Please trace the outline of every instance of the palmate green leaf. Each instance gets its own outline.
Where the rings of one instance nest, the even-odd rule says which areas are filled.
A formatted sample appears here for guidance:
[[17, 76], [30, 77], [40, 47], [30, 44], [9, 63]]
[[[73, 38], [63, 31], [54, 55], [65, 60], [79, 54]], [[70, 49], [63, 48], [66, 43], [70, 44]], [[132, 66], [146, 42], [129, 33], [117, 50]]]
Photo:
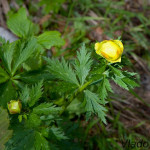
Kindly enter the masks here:
[[53, 134], [57, 140], [64, 140], [68, 139], [67, 135], [66, 137], [62, 129], [57, 127], [53, 127], [55, 126], [51, 127], [50, 131], [51, 131], [50, 135], [51, 133], [53, 137]]
[[133, 89], [135, 87], [139, 87], [139, 84], [135, 82], [135, 81], [131, 79], [126, 77], [122, 78], [120, 78], [116, 77], [115, 79], [114, 77], [114, 80], [116, 83], [117, 84], [121, 87], [127, 90], [130, 90], [130, 88]]
[[11, 43], [8, 42], [2, 45], [2, 47], [0, 49], [0, 57], [2, 60], [3, 65], [4, 65], [6, 70], [7, 70], [8, 73], [11, 73], [12, 67], [12, 63], [14, 50], [17, 42], [16, 41]]
[[81, 85], [83, 85], [87, 76], [88, 75], [92, 64], [92, 59], [91, 61], [90, 56], [91, 54], [87, 52], [87, 51], [85, 47], [85, 45], [83, 45], [80, 50], [80, 52], [77, 52], [77, 61], [76, 59], [75, 64], [74, 66], [76, 70], [76, 74], [78, 75], [80, 82]]
[[106, 78], [104, 79], [105, 81], [104, 80], [107, 91], [114, 93], [113, 92], [113, 91], [111, 87], [111, 85], [108, 79]]
[[25, 8], [21, 8], [18, 12], [10, 16], [9, 15], [9, 19], [7, 21], [8, 28], [15, 34], [20, 37], [27, 37], [28, 35], [32, 35], [30, 34], [34, 31], [33, 24], [27, 17], [26, 13], [26, 9]]
[[16, 91], [14, 87], [13, 86], [12, 82], [10, 81], [8, 81], [2, 84], [0, 84], [0, 106], [3, 106], [5, 109], [7, 106], [7, 101], [8, 103], [11, 99], [12, 100], [16, 98]]
[[30, 98], [30, 90], [27, 86], [27, 84], [24, 88], [23, 86], [22, 92], [20, 94], [20, 99], [23, 105], [24, 104], [26, 106], [28, 102], [28, 101]]
[[139, 84], [133, 80], [129, 78], [126, 77], [122, 79], [124, 83], [128, 85], [129, 88], [133, 89], [135, 87], [139, 87]]
[[38, 70], [40, 67], [41, 69], [42, 63], [42, 56], [39, 52], [35, 51], [37, 52], [35, 53], [30, 57], [33, 59], [29, 59], [24, 63], [23, 64], [23, 69], [27, 71]]
[[105, 80], [103, 79], [100, 84], [99, 88], [98, 89], [99, 94], [103, 104], [107, 103], [105, 101], [105, 99], [106, 99], [108, 95], [105, 83]]
[[63, 81], [57, 81], [59, 82], [54, 81], [52, 83], [51, 81], [52, 88], [51, 86], [50, 90], [53, 94], [53, 92], [56, 93], [60, 93], [58, 94], [62, 93], [60, 94], [68, 93], [69, 94], [75, 91], [77, 88], [75, 84], [73, 84]]
[[52, 127], [43, 128], [42, 131], [42, 135], [47, 138], [51, 141], [58, 141], [59, 139], [59, 143], [62, 139], [63, 140], [69, 139], [65, 134], [63, 130], [59, 127], [52, 126]]
[[42, 68], [38, 70], [29, 71], [24, 73], [20, 75], [20, 80], [26, 83], [30, 83], [34, 84], [41, 81], [41, 80], [45, 81], [54, 79], [54, 75], [53, 77], [49, 72], [47, 72], [45, 68]]
[[112, 79], [115, 80], [113, 81], [121, 87], [127, 90], [129, 90], [129, 89], [126, 83], [124, 82], [123, 81], [121, 78], [117, 77]]
[[106, 64], [101, 64], [93, 68], [90, 74], [90, 79], [93, 80], [92, 85], [96, 84], [100, 82], [101, 82], [101, 81], [103, 78], [104, 74], [103, 74], [106, 70]]
[[31, 113], [28, 117], [27, 121], [26, 122], [26, 127], [29, 128], [36, 128], [40, 126], [41, 124], [40, 116], [36, 115], [38, 114]]
[[101, 64], [95, 67], [94, 68], [91, 73], [93, 74], [91, 75], [101, 75], [105, 72], [106, 68], [106, 65], [105, 64]]
[[110, 65], [109, 66], [111, 70], [112, 70], [115, 75], [116, 76], [121, 78], [125, 77], [124, 76], [121, 70], [118, 69]]
[[61, 46], [65, 44], [64, 40], [60, 37], [61, 34], [57, 31], [47, 31], [37, 37], [37, 39], [38, 43], [44, 47], [44, 48], [49, 49], [53, 46]]
[[33, 108], [33, 113], [40, 115], [47, 115], [52, 114], [56, 115], [57, 114], [61, 111], [61, 107], [57, 107], [51, 103], [43, 103], [39, 105], [38, 106]]
[[9, 78], [9, 77], [6, 71], [0, 66], [0, 84], [7, 81]]
[[14, 74], [16, 71], [22, 64], [23, 63], [30, 57], [31, 57], [31, 55], [35, 52], [36, 44], [36, 39], [34, 37], [30, 37], [32, 38], [29, 38], [27, 42], [23, 43], [25, 42], [20, 43], [22, 42], [20, 41], [19, 40], [16, 48], [16, 52], [14, 58], [15, 60], [14, 61], [12, 73], [14, 76]]
[[35, 150], [51, 150], [51, 149], [48, 142], [42, 135], [40, 132], [35, 132], [35, 141], [34, 146], [35, 144]]
[[42, 90], [43, 82], [44, 81], [41, 81], [36, 84], [31, 86], [33, 87], [29, 88], [26, 84], [23, 88], [22, 86], [22, 91], [20, 93], [20, 99], [25, 106], [27, 106], [27, 104], [31, 107], [39, 100], [43, 93], [43, 88]]
[[75, 115], [80, 116], [80, 114], [84, 113], [84, 110], [82, 106], [82, 103], [79, 99], [75, 98], [69, 105], [67, 108], [68, 113], [71, 114], [77, 114]]
[[9, 124], [9, 120], [7, 111], [1, 108], [0, 109], [0, 150], [4, 150], [5, 145], [4, 147], [4, 145], [10, 138], [12, 134], [12, 131], [10, 130], [8, 130]]
[[103, 104], [106, 104], [105, 99], [107, 98], [108, 94], [108, 92], [112, 92], [113, 94], [113, 91], [110, 84], [108, 79], [107, 78], [103, 78], [103, 79], [100, 83], [99, 88], [98, 86], [98, 91]]
[[67, 82], [72, 83], [78, 86], [79, 85], [78, 81], [76, 77], [76, 75], [72, 68], [71, 68], [70, 64], [67, 63], [64, 59], [63, 57], [61, 62], [57, 59], [51, 59], [45, 58], [45, 59], [48, 63], [49, 64], [48, 68], [49, 68], [51, 74], [55, 76], [55, 77], [59, 79]]
[[88, 118], [87, 118], [88, 120], [91, 115], [91, 113], [93, 113], [97, 115], [98, 115], [98, 116], [106, 125], [106, 120], [105, 118], [107, 109], [103, 106], [100, 104], [100, 101], [97, 95], [96, 94], [91, 92], [92, 91], [86, 90], [85, 93], [85, 103], [86, 101], [85, 107], [87, 114]]
[[20, 128], [17, 128], [17, 131], [14, 131], [13, 137], [10, 139], [6, 145], [6, 146], [5, 150], [35, 150], [34, 145], [34, 131], [32, 130]]
[[131, 77], [139, 74], [135, 72], [123, 71], [123, 75], [124, 73], [126, 77]]
[[31, 108], [34, 104], [35, 106], [35, 103], [39, 100], [43, 93], [43, 88], [42, 90], [43, 82], [44, 81], [40, 81], [40, 82], [36, 84], [33, 86], [32, 87], [30, 93], [30, 98], [28, 102], [28, 103]]
[[110, 65], [109, 65], [114, 74], [113, 76], [115, 76], [111, 79], [113, 79], [115, 83], [119, 85], [121, 87], [127, 90], [129, 90], [129, 88], [132, 88], [140, 86], [134, 81], [134, 77], [133, 76], [137, 75], [137, 73], [125, 71], [122, 71]]

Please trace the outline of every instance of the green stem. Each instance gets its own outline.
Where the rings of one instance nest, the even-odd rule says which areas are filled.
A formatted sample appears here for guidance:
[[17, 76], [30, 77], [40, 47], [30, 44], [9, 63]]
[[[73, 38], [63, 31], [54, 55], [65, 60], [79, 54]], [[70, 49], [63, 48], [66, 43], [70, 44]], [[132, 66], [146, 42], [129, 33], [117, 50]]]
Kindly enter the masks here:
[[78, 89], [72, 96], [69, 100], [69, 102], [73, 102], [71, 101], [80, 93], [88, 86], [92, 83], [92, 80], [91, 80], [87, 82], [82, 86], [78, 88]]
[[[102, 78], [97, 81], [92, 82], [94, 81], [92, 80], [91, 80], [87, 82], [83, 85], [78, 88], [73, 94], [70, 98], [66, 103], [64, 107], [63, 105], [63, 108], [61, 112], [61, 115], [63, 113], [68, 106], [78, 94], [84, 91], [84, 89], [85, 89], [90, 85], [96, 84], [100, 82], [101, 82]], [[107, 61], [106, 60], [105, 66], [107, 66], [109, 62]], [[105, 77], [107, 75], [104, 75], [104, 79]], [[106, 68], [105, 67], [105, 69], [106, 69]]]
[[67, 102], [65, 106], [63, 106], [63, 110], [61, 111], [61, 115], [63, 113], [68, 106], [79, 93], [80, 93], [92, 83], [92, 80], [91, 80], [87, 82], [83, 85], [84, 86], [79, 87], [73, 94]]

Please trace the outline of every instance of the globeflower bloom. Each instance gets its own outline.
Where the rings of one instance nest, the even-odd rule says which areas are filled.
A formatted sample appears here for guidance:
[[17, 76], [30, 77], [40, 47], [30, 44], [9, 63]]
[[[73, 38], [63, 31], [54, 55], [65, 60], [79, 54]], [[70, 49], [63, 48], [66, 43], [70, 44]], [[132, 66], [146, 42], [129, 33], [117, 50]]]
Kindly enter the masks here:
[[105, 40], [101, 42], [97, 42], [95, 45], [95, 47], [96, 53], [104, 58], [108, 61], [112, 63], [119, 62], [121, 62], [121, 56], [123, 52], [123, 45], [121, 41], [119, 40]]
[[16, 114], [21, 112], [22, 105], [20, 101], [18, 100], [19, 101], [13, 100], [11, 100], [8, 104], [8, 109], [11, 115], [12, 114]]

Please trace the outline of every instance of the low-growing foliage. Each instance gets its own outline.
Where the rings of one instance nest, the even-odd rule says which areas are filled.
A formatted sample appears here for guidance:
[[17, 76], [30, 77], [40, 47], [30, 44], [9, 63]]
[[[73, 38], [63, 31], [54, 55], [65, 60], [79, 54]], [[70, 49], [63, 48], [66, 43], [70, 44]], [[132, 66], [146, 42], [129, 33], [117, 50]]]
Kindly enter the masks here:
[[[98, 121], [101, 123], [102, 127], [107, 123], [108, 102], [109, 94], [114, 92], [111, 86], [111, 82], [114, 82], [126, 90], [132, 89], [138, 86], [136, 79], [136, 74], [123, 69], [127, 62], [126, 59], [122, 59], [122, 62], [114, 63], [109, 62], [109, 59], [106, 60], [107, 55], [95, 56], [94, 46], [92, 49], [83, 43], [79, 51], [77, 50], [76, 57], [68, 60], [62, 57], [55, 58], [47, 56], [47, 50], [54, 46], [57, 47], [64, 45], [64, 41], [58, 31], [47, 31], [41, 34], [35, 32], [36, 25], [31, 22], [27, 17], [25, 9], [21, 8], [17, 13], [10, 15], [7, 21], [7, 25], [12, 32], [20, 38], [12, 43], [1, 38], [0, 39], [0, 106], [7, 109], [7, 103], [13, 100], [19, 100], [22, 104], [21, 113], [17, 114], [9, 114], [10, 122], [9, 126], [13, 133], [11, 138], [6, 142], [2, 143], [2, 147], [5, 143], [5, 149], [8, 150], [55, 150], [68, 150], [78, 150], [83, 149], [86, 137], [88, 130], [86, 130], [80, 125], [78, 121], [73, 123], [72, 121], [76, 116], [84, 118], [85, 124], [95, 116], [96, 120], [90, 126], [94, 125]], [[0, 121], [0, 128], [10, 135], [10, 131], [5, 127], [2, 126]], [[120, 147], [114, 141], [110, 141], [117, 147]], [[118, 128], [124, 128], [119, 124], [117, 124]], [[0, 120], [5, 121], [6, 117], [5, 117]], [[9, 122], [7, 118], [7, 125]], [[49, 10], [50, 8], [45, 8]], [[120, 60], [121, 55], [119, 57]]]

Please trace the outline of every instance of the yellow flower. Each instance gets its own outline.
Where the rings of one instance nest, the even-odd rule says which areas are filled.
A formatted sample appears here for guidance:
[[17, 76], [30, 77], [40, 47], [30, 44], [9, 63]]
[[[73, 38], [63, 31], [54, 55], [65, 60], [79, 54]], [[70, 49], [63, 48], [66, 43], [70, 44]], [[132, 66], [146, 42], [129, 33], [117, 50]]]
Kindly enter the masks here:
[[105, 40], [101, 42], [97, 42], [95, 45], [95, 49], [97, 54], [100, 55], [108, 61], [112, 63], [119, 62], [121, 62], [121, 56], [123, 52], [123, 45], [121, 41], [119, 40]]
[[13, 100], [11, 100], [8, 104], [8, 109], [11, 115], [12, 114], [16, 114], [21, 112], [22, 105], [20, 101], [18, 100], [19, 101]]

